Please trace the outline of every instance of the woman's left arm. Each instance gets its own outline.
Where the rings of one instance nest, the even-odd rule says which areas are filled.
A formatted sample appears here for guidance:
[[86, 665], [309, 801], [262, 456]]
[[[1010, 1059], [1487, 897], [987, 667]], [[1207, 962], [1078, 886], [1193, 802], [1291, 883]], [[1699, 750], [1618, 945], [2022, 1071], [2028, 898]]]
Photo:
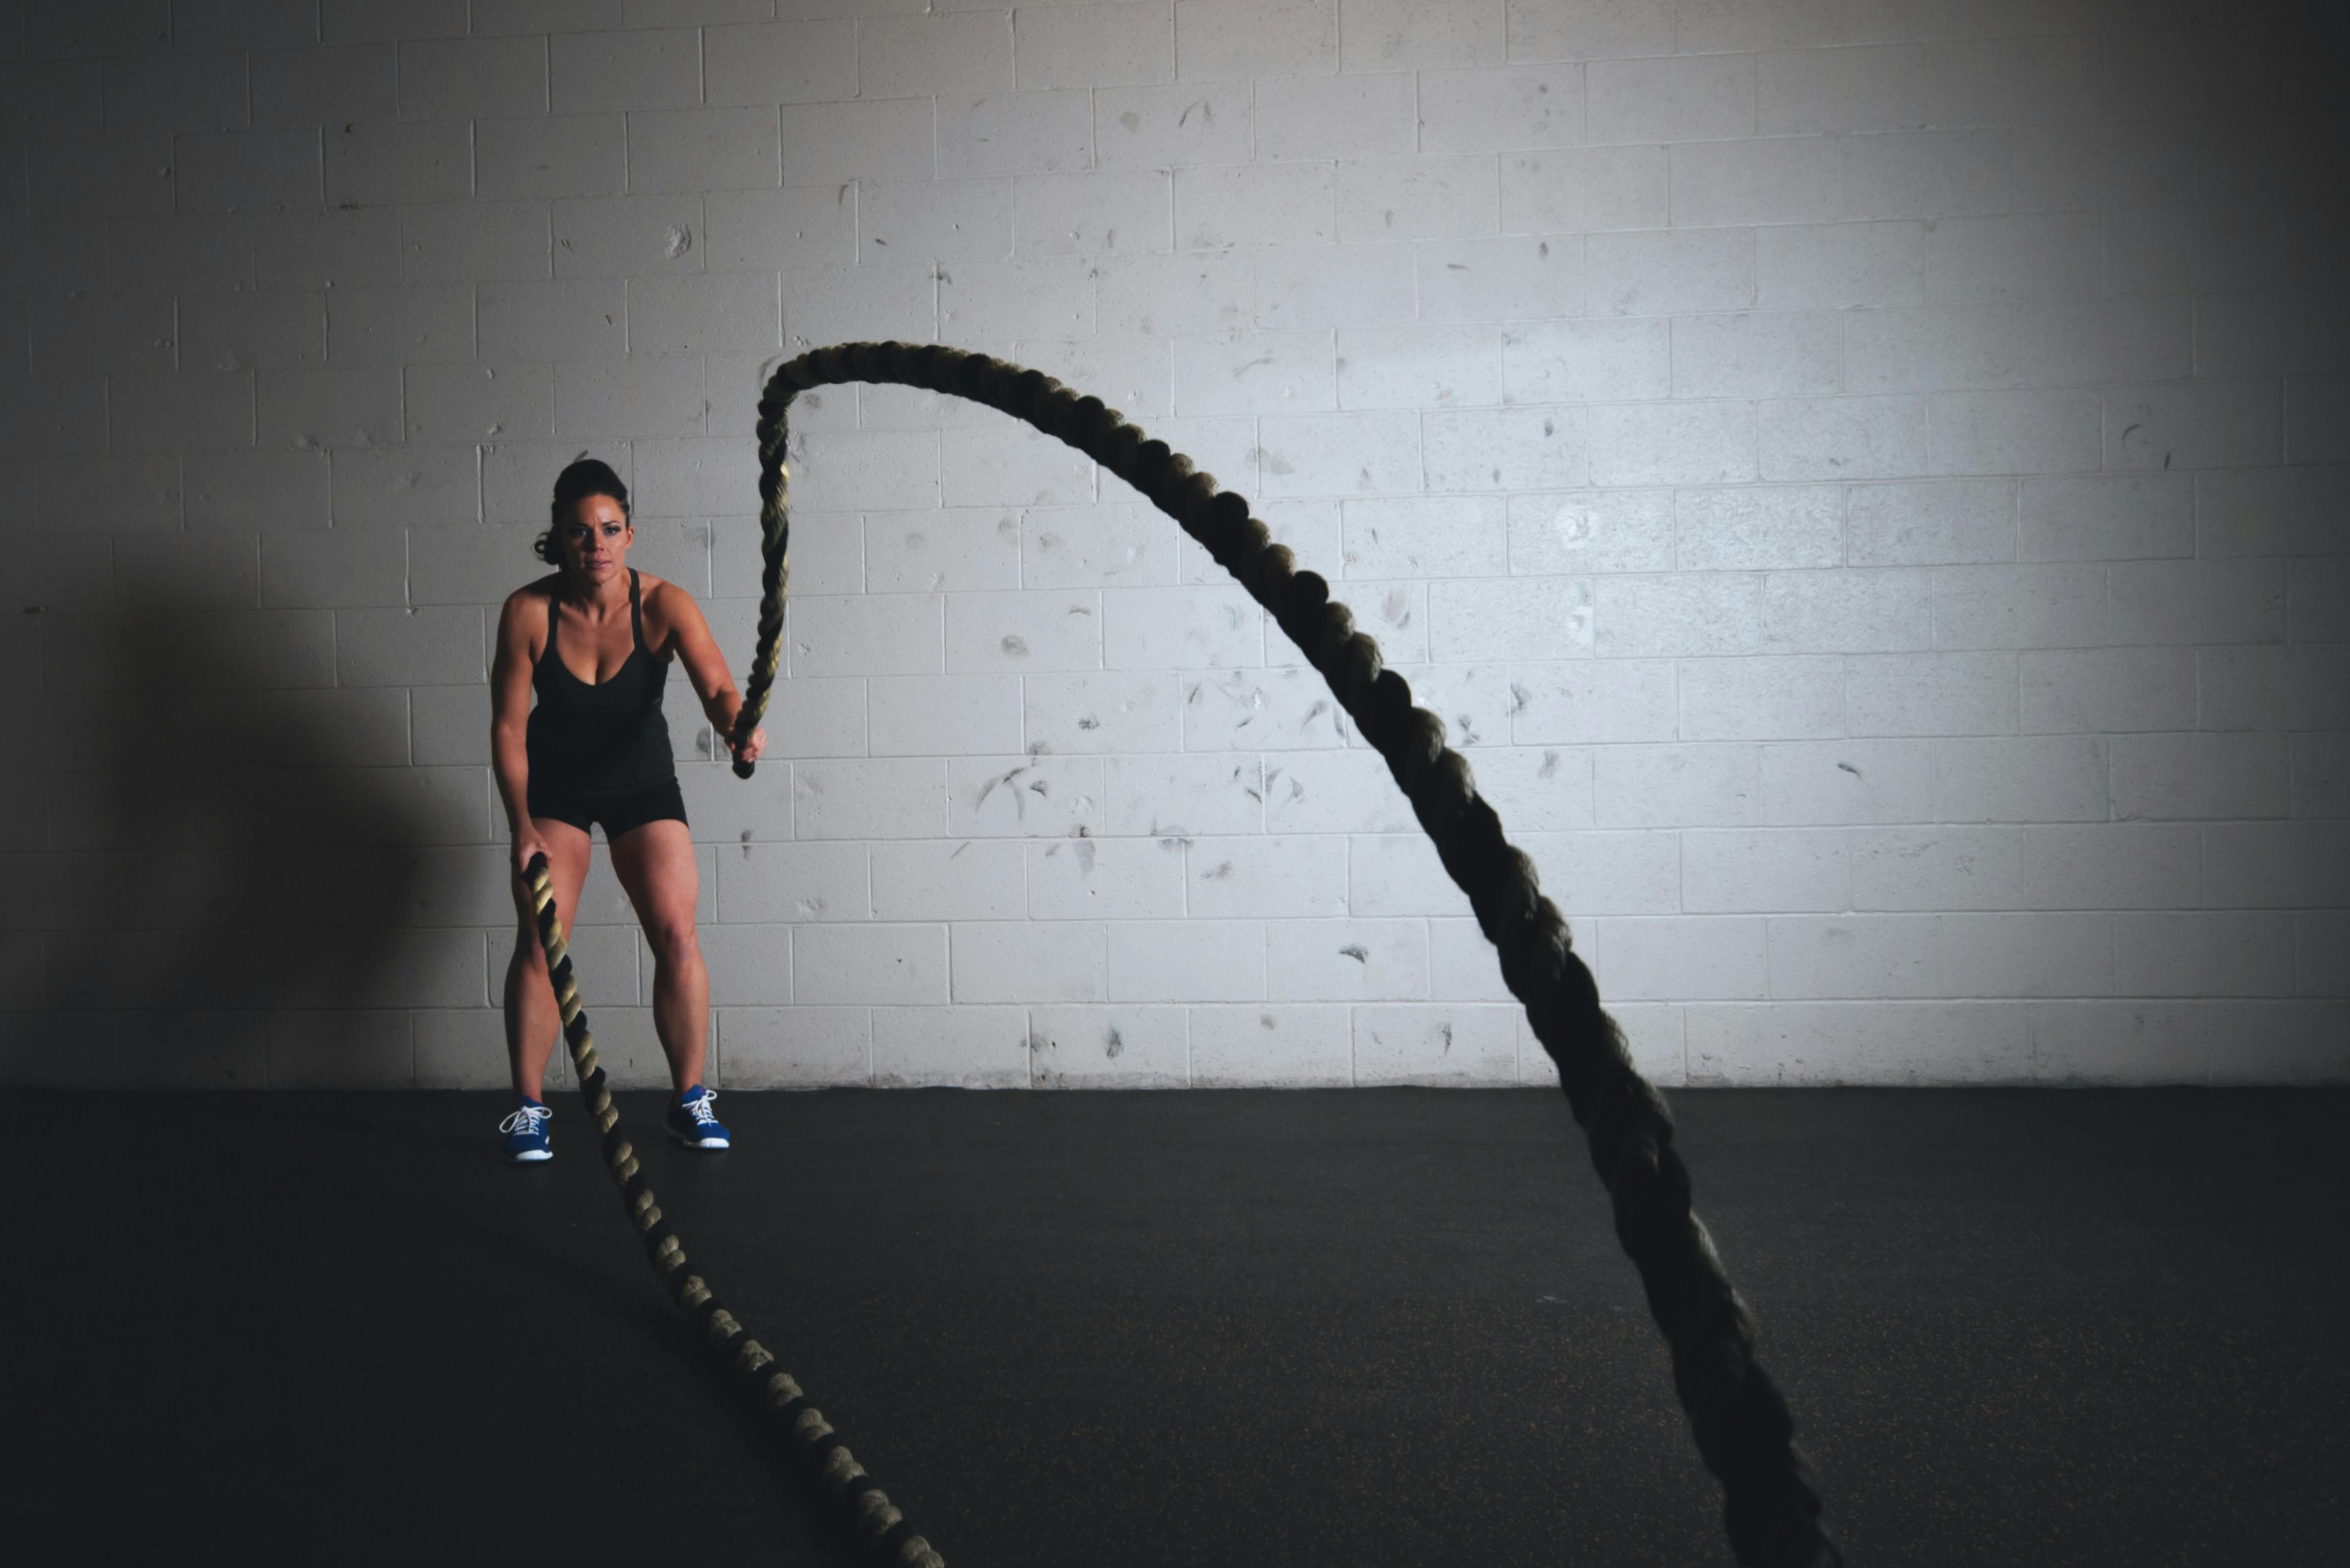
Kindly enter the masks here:
[[[665, 581], [655, 591], [660, 598], [662, 616], [671, 628], [671, 644], [722, 745], [729, 742], [742, 701], [724, 659], [697, 605], [684, 589]], [[756, 762], [765, 745], [764, 728], [755, 728], [740, 753], [739, 761]]]

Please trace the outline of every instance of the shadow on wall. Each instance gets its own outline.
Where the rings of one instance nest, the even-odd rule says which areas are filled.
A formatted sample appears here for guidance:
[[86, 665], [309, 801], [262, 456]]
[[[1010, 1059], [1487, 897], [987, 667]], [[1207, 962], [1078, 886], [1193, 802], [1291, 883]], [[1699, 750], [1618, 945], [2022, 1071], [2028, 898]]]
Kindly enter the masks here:
[[481, 768], [410, 768], [408, 691], [336, 687], [334, 616], [323, 609], [189, 609], [185, 587], [152, 579], [119, 581], [112, 603], [99, 613], [47, 618], [43, 665], [75, 741], [48, 778], [44, 888], [47, 1038], [16, 1044], [7, 1072], [16, 1083], [244, 1086], [406, 1085], [414, 1079], [410, 1007], [484, 1003], [481, 917], [433, 913], [474, 906], [488, 800]]

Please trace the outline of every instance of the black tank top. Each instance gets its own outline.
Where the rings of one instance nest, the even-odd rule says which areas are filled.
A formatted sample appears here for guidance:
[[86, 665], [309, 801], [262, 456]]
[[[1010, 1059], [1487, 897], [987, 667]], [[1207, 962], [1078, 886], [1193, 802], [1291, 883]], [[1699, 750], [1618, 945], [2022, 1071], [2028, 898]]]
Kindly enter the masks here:
[[556, 592], [550, 590], [547, 638], [531, 680], [538, 700], [528, 717], [525, 740], [531, 780], [571, 795], [608, 795], [636, 791], [665, 782], [675, 775], [671, 739], [662, 708], [667, 660], [654, 659], [645, 645], [639, 573], [630, 568], [629, 589], [633, 647], [619, 670], [601, 684], [582, 680], [567, 668], [557, 651], [558, 603]]

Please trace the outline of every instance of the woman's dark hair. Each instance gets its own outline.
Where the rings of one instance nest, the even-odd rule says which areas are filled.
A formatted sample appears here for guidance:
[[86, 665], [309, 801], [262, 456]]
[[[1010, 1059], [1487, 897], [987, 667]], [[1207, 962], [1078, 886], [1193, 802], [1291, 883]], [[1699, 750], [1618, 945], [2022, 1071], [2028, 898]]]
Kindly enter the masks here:
[[608, 462], [583, 454], [559, 472], [554, 486], [549, 529], [534, 540], [534, 551], [543, 562], [560, 566], [563, 560], [556, 532], [570, 521], [572, 507], [581, 499], [601, 495], [616, 500], [626, 517], [633, 521], [628, 489]]

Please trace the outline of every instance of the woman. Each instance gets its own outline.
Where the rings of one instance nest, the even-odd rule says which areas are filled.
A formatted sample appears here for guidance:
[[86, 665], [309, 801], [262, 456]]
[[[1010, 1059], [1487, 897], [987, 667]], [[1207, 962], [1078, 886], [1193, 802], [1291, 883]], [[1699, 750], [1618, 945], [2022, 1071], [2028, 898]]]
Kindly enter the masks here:
[[[614, 869], [641, 921], [654, 955], [653, 1017], [678, 1095], [666, 1117], [671, 1134], [689, 1148], [724, 1149], [731, 1141], [702, 1082], [708, 1020], [707, 978], [694, 928], [699, 877], [661, 705], [668, 660], [680, 659], [716, 735], [728, 738], [742, 701], [702, 614], [685, 589], [626, 566], [633, 537], [627, 488], [606, 462], [582, 457], [555, 482], [550, 529], [535, 543], [538, 556], [561, 569], [512, 593], [503, 604], [492, 670], [494, 771], [510, 824], [519, 928], [504, 985], [505, 1026], [517, 1106], [500, 1125], [509, 1162], [550, 1158], [549, 1110], [538, 1096], [561, 1023], [523, 872], [534, 855], [546, 854], [557, 915], [568, 932], [589, 862], [591, 822], [603, 823]], [[764, 747], [764, 730], [754, 730], [740, 754], [755, 762]]]

